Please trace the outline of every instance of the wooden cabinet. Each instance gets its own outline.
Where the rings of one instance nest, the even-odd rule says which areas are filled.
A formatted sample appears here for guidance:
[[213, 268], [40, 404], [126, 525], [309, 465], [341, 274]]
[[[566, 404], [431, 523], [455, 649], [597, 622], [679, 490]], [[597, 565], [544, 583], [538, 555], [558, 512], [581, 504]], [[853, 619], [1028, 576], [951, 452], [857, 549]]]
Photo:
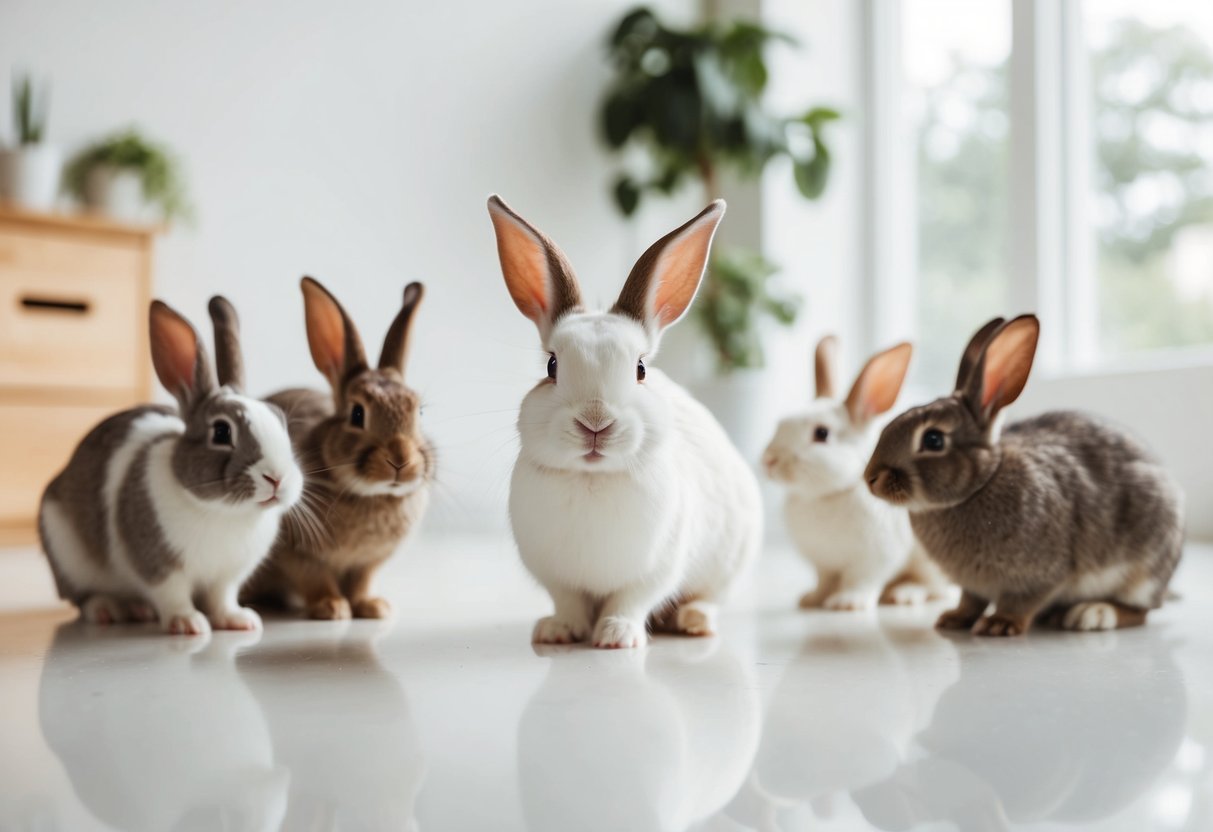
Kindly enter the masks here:
[[32, 214], [0, 208], [0, 543], [34, 541], [37, 508], [42, 489], [64, 465], [82, 436], [105, 415], [149, 399], [151, 382], [147, 343], [147, 311], [150, 298], [152, 247], [156, 228], [121, 225], [100, 219]]

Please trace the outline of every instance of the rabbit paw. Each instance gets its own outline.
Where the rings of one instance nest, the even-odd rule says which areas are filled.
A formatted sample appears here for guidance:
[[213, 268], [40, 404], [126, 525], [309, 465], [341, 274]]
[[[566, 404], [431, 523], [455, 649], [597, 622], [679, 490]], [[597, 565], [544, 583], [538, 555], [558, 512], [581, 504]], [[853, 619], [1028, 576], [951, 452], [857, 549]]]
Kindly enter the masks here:
[[845, 590], [833, 594], [824, 601], [824, 608], [833, 611], [860, 611], [872, 609], [875, 605], [876, 597], [872, 592], [865, 590], [859, 591]]
[[126, 614], [121, 604], [111, 597], [103, 595], [95, 595], [88, 598], [81, 607], [81, 615], [87, 623], [103, 626], [123, 622], [126, 618]]
[[152, 622], [157, 620], [158, 616], [154, 606], [145, 601], [135, 601], [127, 604], [125, 610], [127, 615], [131, 620], [142, 623]]
[[970, 630], [974, 625], [978, 618], [965, 611], [953, 609], [942, 613], [937, 620], [935, 625], [936, 629], [947, 630]]
[[176, 614], [165, 618], [164, 627], [165, 632], [175, 635], [204, 635], [210, 633], [211, 627], [205, 616], [200, 612], [196, 610], [187, 613]]
[[584, 627], [553, 616], [548, 616], [538, 620], [533, 631], [532, 642], [536, 644], [571, 644], [585, 640], [587, 633]]
[[1010, 637], [1022, 635], [1026, 629], [1024, 620], [1001, 615], [996, 613], [979, 619], [972, 627], [971, 631], [974, 635], [992, 637]]
[[595, 647], [608, 649], [627, 648], [637, 648], [647, 643], [647, 636], [643, 623], [619, 616], [608, 616], [599, 620], [594, 632], [593, 643]]
[[210, 618], [212, 626], [217, 630], [255, 631], [262, 629], [262, 622], [259, 614], [250, 608], [238, 607], [220, 613]]
[[929, 591], [925, 585], [914, 583], [902, 583], [888, 589], [882, 599], [883, 603], [899, 606], [918, 606], [926, 603], [929, 598]]
[[355, 618], [372, 619], [384, 619], [390, 617], [392, 613], [392, 607], [390, 602], [384, 598], [378, 597], [360, 598], [351, 604], [351, 612]]
[[709, 636], [714, 634], [714, 609], [702, 603], [693, 602], [679, 606], [676, 616], [676, 628], [679, 633], [692, 636]]
[[826, 595], [818, 589], [814, 589], [802, 595], [798, 602], [799, 609], [812, 609], [821, 607], [825, 599]]
[[349, 620], [352, 616], [352, 611], [348, 602], [345, 598], [338, 596], [323, 598], [310, 604], [307, 609], [308, 616], [313, 619], [320, 620]]
[[1073, 605], [1066, 611], [1062, 620], [1063, 629], [1081, 631], [1099, 631], [1116, 629], [1118, 625], [1118, 612], [1112, 605], [1104, 602], [1086, 602]]

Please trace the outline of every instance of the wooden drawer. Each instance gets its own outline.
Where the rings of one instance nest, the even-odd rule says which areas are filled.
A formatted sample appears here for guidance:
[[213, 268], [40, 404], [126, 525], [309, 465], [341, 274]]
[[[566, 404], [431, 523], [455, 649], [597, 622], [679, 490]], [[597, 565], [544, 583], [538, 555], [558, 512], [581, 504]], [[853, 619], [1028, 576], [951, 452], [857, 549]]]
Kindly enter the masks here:
[[72, 452], [87, 432], [104, 418], [120, 408], [105, 406], [54, 406], [42, 404], [0, 404], [0, 460], [4, 461], [0, 475], [0, 525], [26, 524], [35, 519], [42, 492], [51, 479], [65, 467]]
[[146, 311], [143, 282], [147, 266], [145, 250], [135, 245], [90, 238], [65, 238], [17, 228], [0, 228], [0, 387], [138, 391], [143, 383], [140, 367], [149, 360], [145, 352]]

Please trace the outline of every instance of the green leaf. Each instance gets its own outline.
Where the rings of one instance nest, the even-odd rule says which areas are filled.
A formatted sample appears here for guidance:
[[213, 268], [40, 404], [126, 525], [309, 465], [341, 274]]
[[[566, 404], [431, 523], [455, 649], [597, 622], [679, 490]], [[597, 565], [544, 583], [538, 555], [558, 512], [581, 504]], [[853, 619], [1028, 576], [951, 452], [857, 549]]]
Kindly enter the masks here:
[[830, 155], [828, 149], [822, 140], [815, 137], [814, 142], [815, 154], [809, 160], [794, 162], [793, 169], [795, 181], [801, 194], [807, 199], [814, 200], [819, 198], [824, 191], [828, 180], [831, 164]]
[[641, 193], [640, 187], [629, 177], [625, 175], [619, 178], [614, 187], [613, 192], [616, 204], [622, 214], [626, 217], [633, 215], [639, 204]]
[[817, 133], [825, 123], [839, 120], [842, 116], [836, 109], [825, 107], [815, 107], [801, 117], [801, 121], [806, 124], [812, 129], [814, 133]]
[[614, 149], [619, 149], [626, 143], [635, 128], [641, 123], [633, 101], [620, 91], [608, 96], [602, 111], [602, 124], [606, 140], [609, 146]]

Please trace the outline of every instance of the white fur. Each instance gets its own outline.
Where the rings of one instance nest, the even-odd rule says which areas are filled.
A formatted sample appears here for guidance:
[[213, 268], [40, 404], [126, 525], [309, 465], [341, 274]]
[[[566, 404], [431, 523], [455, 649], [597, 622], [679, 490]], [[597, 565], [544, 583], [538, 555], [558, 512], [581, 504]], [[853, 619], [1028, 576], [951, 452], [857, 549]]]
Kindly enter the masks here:
[[[185, 426], [178, 417], [149, 413], [136, 420], [108, 462], [101, 498], [106, 506], [109, 548], [107, 565], [101, 569], [85, 555], [77, 533], [54, 500], [44, 501], [41, 519], [58, 569], [76, 591], [92, 596], [81, 609], [86, 619], [96, 622], [123, 620], [140, 601], [151, 602], [166, 632], [201, 635], [213, 627], [225, 629], [259, 629], [257, 613], [237, 605], [238, 588], [269, 552], [284, 512], [296, 503], [302, 492], [302, 473], [295, 462], [286, 429], [266, 404], [242, 397], [243, 407], [263, 455], [249, 470], [257, 487], [251, 499], [238, 504], [200, 499], [178, 481], [172, 469], [172, 452]], [[167, 541], [180, 558], [181, 567], [157, 584], [148, 584], [135, 569], [118, 527], [118, 503], [122, 486], [140, 449], [155, 441], [147, 458], [147, 478], [155, 515], [145, 521], [158, 524]], [[277, 504], [267, 507], [258, 504], [273, 496], [273, 486], [263, 479], [263, 474], [280, 480]], [[195, 608], [195, 599], [201, 599], [206, 617]]]
[[[842, 403], [825, 397], [814, 402], [805, 413], [782, 420], [764, 454], [764, 465], [770, 478], [788, 486], [783, 515], [790, 534], [802, 556], [816, 569], [818, 588], [801, 598], [801, 606], [843, 610], [871, 609], [878, 603], [883, 587], [907, 565], [915, 544], [907, 511], [873, 497], [864, 481], [864, 469], [879, 437], [880, 426], [872, 422], [855, 425]], [[899, 603], [914, 603], [931, 595], [926, 589], [916, 592], [905, 588], [897, 594]], [[814, 441], [814, 433], [821, 426], [829, 431], [825, 442]]]
[[[710, 632], [714, 606], [757, 552], [761, 537], [761, 504], [755, 477], [709, 412], [662, 372], [650, 367], [643, 383], [636, 380], [637, 360], [655, 351], [655, 339], [641, 325], [622, 316], [606, 313], [575, 313], [562, 318], [550, 332], [544, 347], [559, 357], [557, 382], [542, 381], [524, 398], [518, 421], [522, 447], [512, 477], [509, 514], [524, 566], [550, 591], [556, 606], [554, 615], [536, 624], [535, 640], [546, 642], [581, 640], [591, 635], [599, 647], [629, 647], [644, 644], [646, 616], [674, 596], [698, 600], [694, 615], [678, 616], [697, 632]], [[586, 441], [574, 422], [578, 417], [613, 426], [597, 446], [602, 458], [588, 459]]]
[[1117, 629], [1118, 621], [1118, 612], [1112, 605], [1105, 602], [1085, 602], [1076, 604], [1066, 611], [1063, 622], [1065, 629], [1084, 631], [1096, 631]]

